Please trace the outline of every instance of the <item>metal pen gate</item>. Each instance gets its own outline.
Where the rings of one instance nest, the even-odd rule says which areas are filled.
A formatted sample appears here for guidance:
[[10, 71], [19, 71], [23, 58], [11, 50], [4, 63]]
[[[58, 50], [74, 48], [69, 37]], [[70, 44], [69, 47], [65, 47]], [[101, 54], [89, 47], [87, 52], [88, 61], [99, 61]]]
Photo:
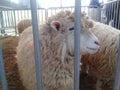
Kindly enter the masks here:
[[[4, 36], [8, 34], [9, 35], [18, 35], [17, 27], [17, 23], [21, 20], [25, 18], [27, 18], [31, 19], [31, 10], [29, 9], [3, 9], [5, 10], [1, 10], [0, 13], [0, 18], [1, 16], [0, 21], [0, 32], [1, 30], [0, 35], [3, 36]], [[40, 23], [43, 23], [46, 19], [52, 15], [53, 15], [62, 10], [70, 10], [72, 12], [74, 11], [74, 7], [55, 7], [51, 8], [47, 8], [49, 9], [41, 8], [37, 8], [37, 16]], [[88, 6], [81, 6], [81, 11], [85, 11], [87, 14], [88, 10]]]
[[[74, 40], [75, 48], [74, 46], [75, 50], [74, 52], [75, 54], [74, 60], [75, 58], [74, 63], [74, 90], [79, 90], [79, 84], [80, 86], [79, 77], [79, 72], [80, 74], [79, 69], [79, 64], [80, 62], [79, 63], [80, 57], [79, 58], [80, 53], [79, 48], [80, 48], [79, 46], [80, 42], [79, 44], [80, 40], [78, 38], [80, 37], [79, 32], [80, 34], [80, 28], [79, 23], [80, 25], [80, 21], [81, 15], [80, 17], [81, 10], [80, 5], [81, 7], [81, 0], [75, 0], [75, 35], [74, 33], [75, 41]], [[40, 64], [39, 60], [40, 56], [38, 55], [40, 55], [39, 48], [39, 42], [38, 44], [39, 40], [37, 35], [37, 38], [36, 36], [38, 32], [37, 29], [39, 29], [35, 27], [37, 27], [37, 22], [36, 24], [37, 20], [37, 17], [36, 19], [37, 15], [37, 11], [36, 2], [35, 2], [31, 0], [31, 8], [32, 12], [31, 10], [32, 17], [33, 21], [32, 19], [33, 29], [33, 34], [34, 40], [37, 40], [35, 41], [34, 42], [34, 46], [36, 54], [35, 53], [36, 66], [37, 80], [37, 84], [38, 90], [42, 90], [42, 80], [40, 70], [41, 70], [40, 68]], [[120, 68], [120, 48], [119, 46], [118, 55], [119, 53], [117, 63], [116, 68], [117, 66], [116, 70], [115, 79], [114, 90], [119, 90], [120, 82], [120, 70], [119, 72]], [[39, 66], [39, 70], [38, 68]]]
[[111, 2], [103, 4], [102, 3], [101, 16], [101, 22], [107, 24], [108, 24], [118, 29], [120, 29], [120, 21], [119, 23], [120, 19], [120, 0], [116, 0]]
[[[40, 49], [39, 38], [38, 31], [37, 16], [37, 8], [36, 1], [31, 0], [31, 8], [32, 22], [33, 34], [34, 44], [35, 56], [36, 72], [37, 86], [37, 90], [42, 90], [42, 83], [41, 72], [40, 57]], [[75, 47], [74, 47], [75, 49], [74, 54], [75, 52], [75, 56], [74, 59], [75, 57], [74, 64], [74, 90], [79, 90], [79, 68], [80, 60], [79, 62], [80, 58], [80, 50], [79, 52], [80, 44], [80, 33], [79, 35], [80, 31], [80, 24], [79, 26], [80, 22], [81, 9], [80, 5], [81, 7], [81, 1], [79, 0], [75, 0], [75, 18], [76, 16], [75, 21], [75, 33], [74, 35], [75, 39], [74, 44], [75, 42]]]
[[[30, 17], [32, 16], [33, 33], [34, 41], [35, 54], [36, 68], [37, 68], [36, 71], [37, 75], [36, 73], [37, 81], [37, 90], [42, 90], [42, 84], [41, 71], [40, 60], [39, 62], [40, 58], [40, 52], [41, 54], [40, 50], [39, 43], [38, 28], [37, 17], [39, 13], [41, 13], [43, 17], [42, 18], [42, 19], [38, 17], [41, 21], [41, 22], [45, 20], [46, 20], [47, 17], [53, 14], [54, 14], [52, 10], [54, 9], [52, 8], [50, 8], [46, 10], [47, 9], [43, 9], [37, 13], [36, 0], [31, 0], [31, 13], [30, 10], [23, 11], [21, 10], [9, 10], [5, 11], [5, 10], [0, 12], [0, 16], [4, 18], [2, 18], [0, 22], [1, 24], [0, 23], [1, 32], [2, 30], [4, 34], [4, 28], [15, 28], [15, 32], [17, 35], [16, 27], [16, 23], [17, 21], [15, 17], [16, 17], [16, 12], [19, 12], [18, 17], [18, 21], [19, 19], [19, 18], [28, 17], [32, 18]], [[75, 30], [76, 28], [75, 33], [75, 53], [74, 72], [75, 70], [74, 77], [74, 90], [79, 90], [79, 84], [80, 86], [79, 79], [79, 63], [80, 57], [79, 59], [80, 52], [78, 51], [79, 45], [80, 40], [78, 39], [80, 30], [80, 25], [79, 27], [80, 21], [80, 17], [81, 7], [80, 9], [81, 4], [81, 0], [75, 0], [75, 8], [74, 7], [68, 8], [71, 9], [73, 11], [75, 9]], [[118, 58], [116, 68], [116, 73], [114, 86], [114, 90], [119, 90], [120, 82], [120, 70], [119, 72], [120, 68], [120, 48], [119, 46], [118, 53]], [[20, 15], [20, 12], [25, 12], [26, 14], [24, 16]], [[59, 8], [55, 8], [54, 12], [57, 13], [55, 12], [59, 11]], [[10, 15], [8, 18], [6, 18], [8, 13], [11, 13], [13, 16]], [[12, 22], [10, 25], [9, 21], [10, 23], [10, 17], [12, 18]], [[3, 88], [3, 90], [7, 90], [9, 89]], [[3, 17], [3, 13], [6, 16], [4, 17]], [[8, 85], [3, 85], [3, 87], [7, 86]], [[4, 23], [5, 20], [8, 23]], [[48, 13], [48, 12], [52, 12], [53, 13]], [[14, 20], [15, 22], [15, 23], [13, 22]], [[62, 9], [64, 9], [63, 7]], [[28, 13], [30, 14], [27, 14]], [[27, 16], [28, 15], [30, 16]]]

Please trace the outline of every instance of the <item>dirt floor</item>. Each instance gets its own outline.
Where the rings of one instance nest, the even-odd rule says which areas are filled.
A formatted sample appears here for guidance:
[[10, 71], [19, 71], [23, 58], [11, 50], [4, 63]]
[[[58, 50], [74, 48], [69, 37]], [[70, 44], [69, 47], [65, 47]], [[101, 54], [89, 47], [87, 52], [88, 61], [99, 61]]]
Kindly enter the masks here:
[[7, 36], [9, 37], [5, 37], [1, 39], [0, 38], [0, 43], [2, 43], [3, 58], [4, 60], [5, 68], [7, 79], [8, 86], [9, 90], [25, 90], [20, 80], [18, 73], [18, 68], [17, 67], [15, 55], [16, 55], [16, 47], [18, 43], [18, 37], [12, 36]]
[[[12, 36], [7, 36], [9, 37], [5, 37], [1, 39], [0, 38], [0, 43], [2, 43], [3, 56], [5, 65], [5, 69], [7, 78], [8, 86], [9, 90], [25, 90], [24, 86], [23, 86], [18, 73], [18, 70], [15, 56], [16, 54], [16, 47], [18, 43], [18, 37]], [[95, 78], [91, 77], [84, 73], [81, 73], [80, 78], [80, 90], [95, 90], [95, 86], [96, 80]], [[105, 90], [107, 90], [106, 88]]]

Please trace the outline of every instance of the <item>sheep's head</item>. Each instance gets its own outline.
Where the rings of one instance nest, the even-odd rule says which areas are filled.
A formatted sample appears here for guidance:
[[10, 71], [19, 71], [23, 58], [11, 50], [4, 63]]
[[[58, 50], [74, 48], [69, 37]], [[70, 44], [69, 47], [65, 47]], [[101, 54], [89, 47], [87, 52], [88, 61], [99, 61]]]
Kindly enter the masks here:
[[[81, 26], [80, 37], [80, 53], [81, 55], [89, 53], [92, 54], [98, 51], [99, 46], [99, 42], [97, 37], [90, 31], [89, 26], [90, 25], [86, 26], [85, 27]], [[74, 27], [74, 23], [73, 23], [68, 27], [68, 31], [66, 37], [67, 45], [69, 49], [70, 54], [73, 55], [74, 55], [74, 31], [75, 31]], [[88, 24], [91, 24], [91, 22], [88, 22]], [[91, 25], [90, 26], [91, 28]]]
[[[74, 22], [74, 15], [69, 13], [70, 14], [64, 17], [61, 17], [57, 18], [57, 15], [53, 17], [48, 19], [46, 23], [49, 26], [45, 29], [45, 33], [47, 29], [47, 32], [50, 36], [51, 39], [48, 41], [51, 41], [56, 44], [57, 43], [58, 54], [56, 55], [61, 56], [61, 57], [63, 61], [66, 55], [73, 56], [74, 56], [74, 33], [75, 29], [74, 24], [75, 20]], [[89, 20], [86, 16], [82, 15], [81, 19], [81, 23], [80, 38], [80, 53], [81, 55], [89, 53], [92, 54], [98, 51], [99, 47], [99, 43], [98, 38], [90, 31], [90, 28], [94, 27], [93, 26], [93, 22]], [[45, 26], [46, 28], [46, 25]]]
[[[74, 21], [68, 20], [62, 20], [61, 22], [59, 21], [52, 21], [51, 24], [50, 24], [55, 35], [60, 35], [61, 33], [61, 37], [59, 37], [63, 39], [60, 46], [61, 46], [61, 53], [64, 58], [65, 53], [66, 54], [70, 55], [74, 55], [74, 30], [75, 32], [74, 25]], [[85, 54], [89, 53], [92, 54], [98, 51], [99, 46], [99, 42], [97, 37], [90, 31], [91, 30], [89, 29], [93, 27], [93, 23], [90, 21], [89, 21], [82, 19], [80, 35], [80, 52], [81, 54]]]

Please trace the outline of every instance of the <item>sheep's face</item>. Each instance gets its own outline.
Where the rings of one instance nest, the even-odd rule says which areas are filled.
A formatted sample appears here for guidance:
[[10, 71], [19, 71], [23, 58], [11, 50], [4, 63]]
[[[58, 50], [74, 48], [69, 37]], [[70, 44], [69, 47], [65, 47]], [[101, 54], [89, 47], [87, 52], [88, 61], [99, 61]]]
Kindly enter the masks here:
[[[99, 47], [99, 43], [98, 39], [89, 29], [92, 25], [92, 23], [90, 22], [86, 23], [91, 25], [83, 26], [83, 25], [81, 26], [80, 37], [80, 52], [82, 55], [85, 54], [89, 53], [92, 54], [98, 51]], [[74, 55], [74, 30], [75, 32], [74, 26], [74, 22], [72, 22], [68, 21], [70, 22], [65, 25], [67, 26], [63, 26], [67, 28], [66, 29], [64, 32], [60, 32], [63, 34], [64, 38], [63, 43], [62, 42], [63, 46], [62, 46], [63, 50], [62, 51], [64, 54], [67, 53], [70, 55]], [[54, 21], [53, 21], [51, 25], [54, 29], [54, 30], [58, 31], [59, 30], [63, 30], [61, 29], [60, 29], [62, 25], [60, 25], [60, 22]]]
[[[98, 51], [99, 47], [99, 42], [97, 37], [92, 33], [88, 27], [81, 27], [80, 36], [80, 52], [82, 55], [85, 54], [89, 53], [92, 54]], [[66, 36], [66, 40], [69, 51], [71, 55], [74, 55], [74, 30], [75, 32], [74, 26], [74, 22], [70, 24], [67, 30]]]

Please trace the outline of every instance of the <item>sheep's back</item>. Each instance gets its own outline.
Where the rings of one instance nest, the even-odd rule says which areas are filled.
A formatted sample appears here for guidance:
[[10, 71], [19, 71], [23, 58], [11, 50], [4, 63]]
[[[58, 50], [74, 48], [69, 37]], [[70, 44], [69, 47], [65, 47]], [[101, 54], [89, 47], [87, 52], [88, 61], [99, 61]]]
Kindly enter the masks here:
[[18, 28], [18, 32], [21, 33], [25, 30], [23, 29], [25, 29], [30, 26], [32, 25], [31, 19], [24, 19], [20, 21], [17, 26]]

